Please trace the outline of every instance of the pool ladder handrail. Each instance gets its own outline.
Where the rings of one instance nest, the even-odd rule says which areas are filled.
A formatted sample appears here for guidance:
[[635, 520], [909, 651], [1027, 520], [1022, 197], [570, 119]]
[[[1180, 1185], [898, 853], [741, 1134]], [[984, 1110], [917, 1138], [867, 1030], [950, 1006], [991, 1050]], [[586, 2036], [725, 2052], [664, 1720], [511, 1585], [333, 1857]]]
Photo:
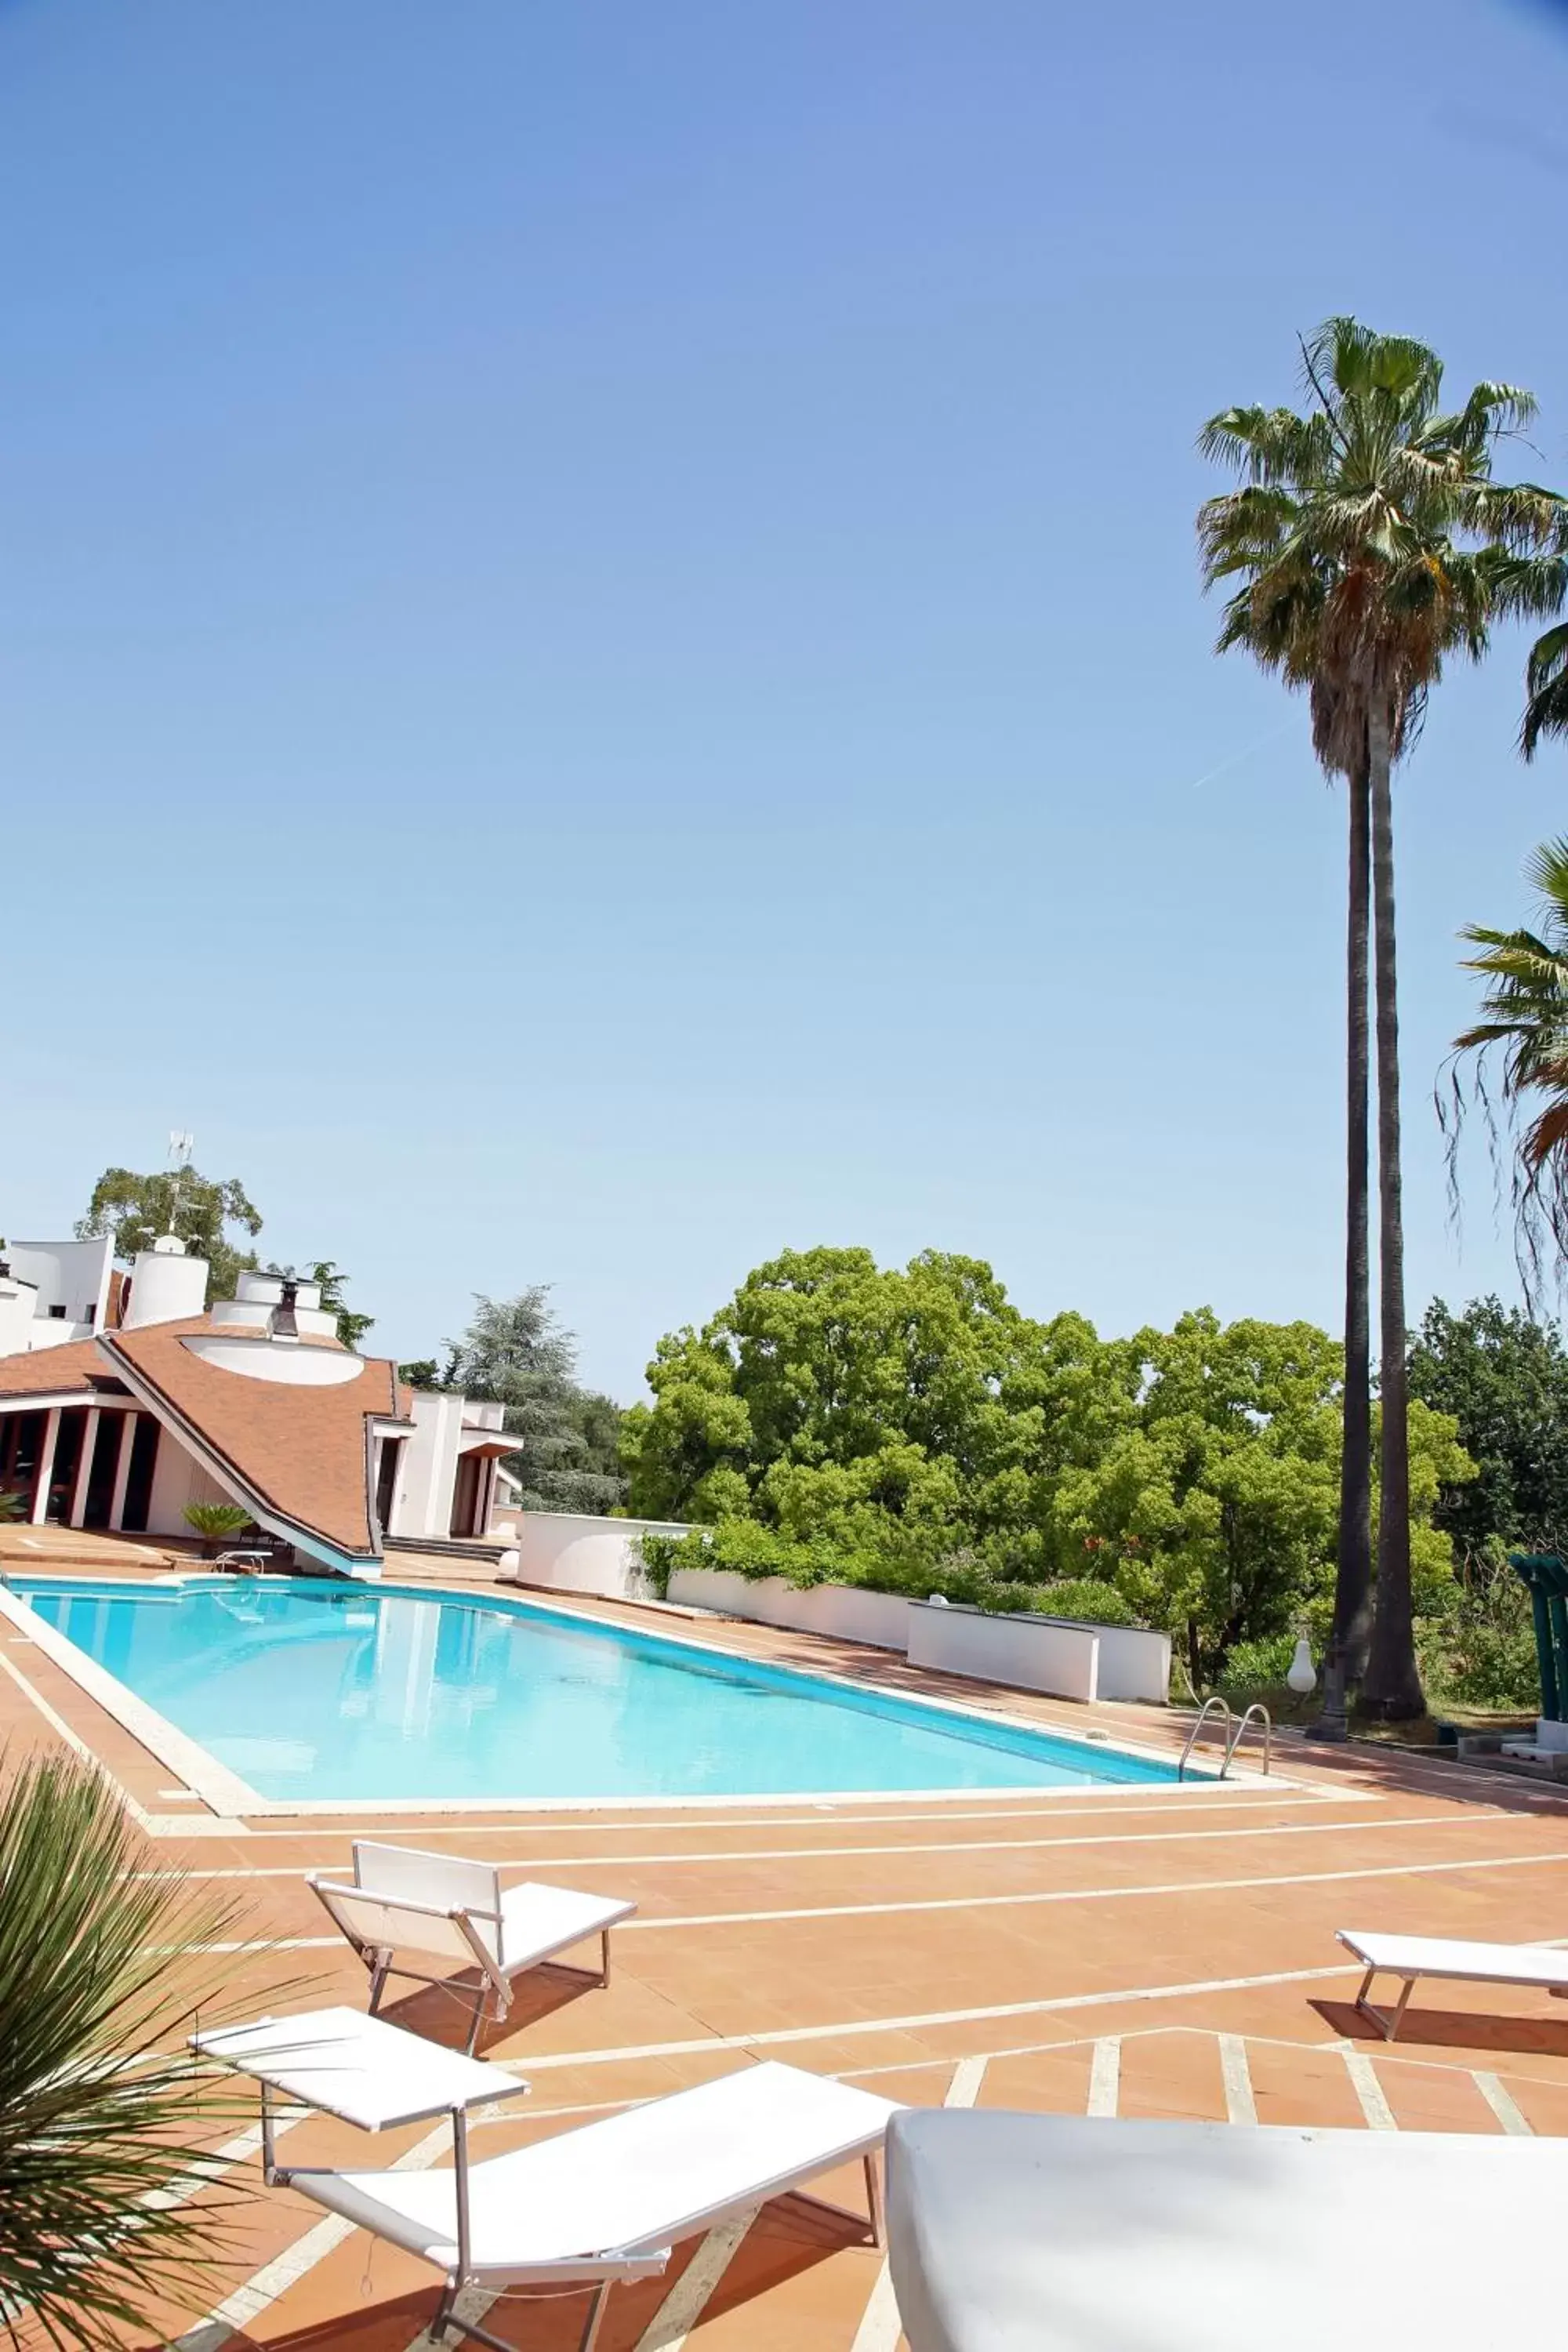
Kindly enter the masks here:
[[1220, 1777], [1224, 1777], [1230, 1753], [1230, 1728], [1234, 1719], [1228, 1704], [1217, 1692], [1205, 1699], [1190, 1729], [1178, 1763], [1178, 1780], [1184, 1779], [1190, 1756], [1205, 1721], [1216, 1708], [1224, 1718], [1226, 1747]]
[[1261, 1702], [1252, 1702], [1238, 1718], [1223, 1696], [1214, 1692], [1202, 1703], [1184, 1746], [1178, 1766], [1178, 1780], [1184, 1780], [1188, 1761], [1206, 1719], [1215, 1709], [1224, 1719], [1224, 1751], [1217, 1777], [1225, 1780], [1242, 1737], [1256, 1718], [1261, 1720], [1264, 1747], [1262, 1775], [1267, 1776], [1270, 1769], [1272, 1725], [1268, 1710]]
[[1256, 1718], [1260, 1719], [1263, 1732], [1263, 1758], [1261, 1774], [1268, 1777], [1270, 1768], [1272, 1727], [1269, 1710], [1260, 1702], [1252, 1702], [1244, 1711], [1228, 1740], [1220, 1777], [1224, 1778], [1233, 1757], [1249, 1724]]

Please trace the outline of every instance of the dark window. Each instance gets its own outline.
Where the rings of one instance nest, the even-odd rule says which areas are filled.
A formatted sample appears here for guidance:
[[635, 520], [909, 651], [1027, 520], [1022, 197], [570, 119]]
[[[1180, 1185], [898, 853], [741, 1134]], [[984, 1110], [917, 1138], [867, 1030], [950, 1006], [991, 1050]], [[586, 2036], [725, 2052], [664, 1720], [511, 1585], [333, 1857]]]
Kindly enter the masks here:
[[375, 1517], [384, 1534], [389, 1524], [395, 1501], [401, 1440], [385, 1438], [382, 1443], [378, 1468], [375, 1498]]
[[29, 1515], [32, 1507], [35, 1476], [47, 1415], [40, 1411], [11, 1412], [0, 1420], [0, 1490], [20, 1494]]
[[474, 1533], [479, 1493], [480, 1463], [479, 1457], [469, 1454], [458, 1457], [448, 1533], [455, 1538], [470, 1536]]
[[153, 1415], [142, 1414], [137, 1416], [121, 1526], [126, 1532], [143, 1532], [147, 1527], [161, 1426]]
[[115, 1411], [100, 1413], [90, 1468], [82, 1524], [89, 1528], [108, 1528], [122, 1431], [126, 1416]]
[[51, 1466], [46, 1516], [47, 1520], [63, 1525], [68, 1522], [86, 1423], [86, 1411], [62, 1411], [59, 1417], [54, 1457]]
[[48, 1306], [47, 1314], [49, 1319], [67, 1319], [67, 1307], [63, 1304], [56, 1304]]

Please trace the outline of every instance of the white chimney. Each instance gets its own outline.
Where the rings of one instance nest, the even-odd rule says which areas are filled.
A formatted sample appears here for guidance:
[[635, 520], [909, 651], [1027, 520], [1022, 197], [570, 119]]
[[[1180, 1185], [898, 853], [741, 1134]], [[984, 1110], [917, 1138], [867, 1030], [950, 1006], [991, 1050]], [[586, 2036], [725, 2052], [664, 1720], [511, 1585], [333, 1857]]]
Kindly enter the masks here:
[[129, 1295], [121, 1328], [128, 1329], [198, 1316], [204, 1312], [209, 1267], [206, 1261], [186, 1255], [184, 1244], [176, 1236], [167, 1234], [156, 1241], [152, 1250], [139, 1253], [133, 1261]]

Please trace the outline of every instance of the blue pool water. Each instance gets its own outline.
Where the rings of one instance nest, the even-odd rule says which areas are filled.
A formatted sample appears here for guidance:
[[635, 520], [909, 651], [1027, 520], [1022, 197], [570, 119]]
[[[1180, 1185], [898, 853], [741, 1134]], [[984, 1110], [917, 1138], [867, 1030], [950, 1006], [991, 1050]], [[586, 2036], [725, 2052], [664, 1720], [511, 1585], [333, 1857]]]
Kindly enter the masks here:
[[1026, 1732], [618, 1628], [599, 1628], [532, 1603], [287, 1580], [159, 1587], [11, 1577], [13, 1593], [266, 1799], [375, 1801], [515, 1797], [596, 1799], [1073, 1786], [1173, 1780], [1173, 1768], [1097, 1746]]

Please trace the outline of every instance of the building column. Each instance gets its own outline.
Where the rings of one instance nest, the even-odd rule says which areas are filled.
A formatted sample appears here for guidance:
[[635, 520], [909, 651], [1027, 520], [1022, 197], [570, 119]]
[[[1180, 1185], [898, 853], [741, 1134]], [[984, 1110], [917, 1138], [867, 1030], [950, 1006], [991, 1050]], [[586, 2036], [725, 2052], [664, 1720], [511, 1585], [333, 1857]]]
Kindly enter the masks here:
[[138, 1413], [132, 1409], [122, 1412], [121, 1434], [109, 1520], [110, 1531], [121, 1531]]
[[75, 1529], [83, 1526], [89, 1487], [100, 1419], [100, 1409], [95, 1406], [87, 1412], [81, 1449], [68, 1516], [68, 1524]]
[[43, 1442], [36, 1472], [34, 1496], [29, 1523], [36, 1526], [43, 1524], [47, 1516], [60, 1419], [60, 1407], [48, 1409]]

